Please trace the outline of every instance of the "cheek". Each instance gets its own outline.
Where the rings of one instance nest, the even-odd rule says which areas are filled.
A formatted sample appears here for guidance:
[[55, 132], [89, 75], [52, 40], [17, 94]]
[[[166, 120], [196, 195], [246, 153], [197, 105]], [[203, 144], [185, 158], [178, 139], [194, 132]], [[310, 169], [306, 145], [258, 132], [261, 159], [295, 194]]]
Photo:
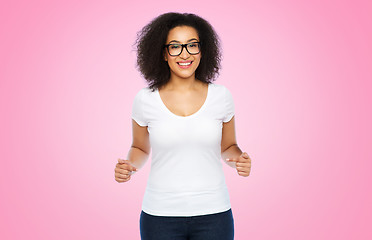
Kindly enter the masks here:
[[171, 62], [175, 59], [172, 59], [175, 57], [170, 56], [169, 53], [165, 50], [163, 54], [165, 61], [170, 62]]
[[202, 57], [201, 54], [197, 57], [199, 64], [200, 62]]
[[201, 61], [201, 60], [200, 56], [196, 61], [197, 62], [197, 66], [199, 66]]
[[176, 61], [173, 60], [168, 58], [168, 61], [167, 61], [169, 68], [174, 70], [178, 69], [178, 65]]

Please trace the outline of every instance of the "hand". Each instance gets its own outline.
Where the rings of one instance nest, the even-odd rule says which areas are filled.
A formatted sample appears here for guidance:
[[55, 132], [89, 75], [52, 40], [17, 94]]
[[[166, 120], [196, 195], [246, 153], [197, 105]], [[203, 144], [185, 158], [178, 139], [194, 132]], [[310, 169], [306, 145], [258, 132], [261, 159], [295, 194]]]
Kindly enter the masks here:
[[250, 175], [251, 167], [251, 160], [246, 152], [243, 152], [238, 158], [228, 159], [225, 160], [228, 162], [235, 162], [236, 168], [239, 175], [242, 176], [246, 177]]
[[116, 163], [115, 174], [115, 180], [120, 183], [122, 182], [126, 182], [130, 180], [130, 177], [133, 173], [134, 170], [136, 173], [137, 169], [133, 166], [132, 166], [129, 160], [124, 160], [119, 158], [118, 161], [117, 165]]

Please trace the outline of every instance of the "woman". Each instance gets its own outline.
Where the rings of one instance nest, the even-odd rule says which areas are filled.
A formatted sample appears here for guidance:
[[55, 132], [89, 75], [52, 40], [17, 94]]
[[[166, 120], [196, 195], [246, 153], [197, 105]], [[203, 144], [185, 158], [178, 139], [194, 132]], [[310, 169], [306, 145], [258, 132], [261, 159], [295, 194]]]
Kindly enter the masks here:
[[250, 176], [251, 161], [247, 153], [241, 151], [236, 142], [234, 116], [234, 104], [230, 91], [224, 86], [212, 83], [220, 68], [220, 53], [218, 36], [207, 21], [193, 14], [166, 13], [156, 18], [141, 30], [137, 39], [138, 58], [137, 63], [142, 74], [150, 86], [140, 90], [135, 97], [132, 110], [132, 120], [133, 142], [126, 160], [119, 159], [115, 169], [115, 178], [117, 182], [126, 182], [131, 179], [131, 175], [143, 166], [149, 157], [150, 145], [152, 150], [151, 169], [142, 205], [142, 211], [140, 217], [140, 229], [141, 239], [161, 240], [196, 239], [230, 240], [234, 238], [234, 225], [229, 196], [222, 167], [221, 158], [230, 166], [236, 169], [240, 176]]

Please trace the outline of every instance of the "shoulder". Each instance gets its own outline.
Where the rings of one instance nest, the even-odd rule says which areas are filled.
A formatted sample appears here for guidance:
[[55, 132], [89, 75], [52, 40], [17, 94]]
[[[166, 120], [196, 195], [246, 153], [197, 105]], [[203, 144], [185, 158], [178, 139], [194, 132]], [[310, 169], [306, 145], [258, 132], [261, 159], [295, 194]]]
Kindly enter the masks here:
[[214, 92], [220, 95], [222, 95], [231, 94], [230, 90], [228, 88], [221, 84], [211, 83], [210, 84], [210, 85]]
[[214, 83], [210, 83], [210, 86], [216, 89], [222, 90], [226, 90], [227, 88], [227, 87], [221, 84]]
[[138, 94], [149, 94], [153, 91], [148, 87], [144, 87], [140, 89], [139, 89], [137, 93]]
[[155, 91], [153, 91], [148, 87], [144, 87], [139, 90], [137, 92], [135, 96], [135, 98], [145, 98], [151, 96], [155, 94]]
[[134, 102], [139, 106], [142, 108], [149, 108], [153, 107], [158, 103], [157, 99], [156, 90], [154, 91], [148, 87], [144, 87], [140, 89], [139, 89], [134, 98]]

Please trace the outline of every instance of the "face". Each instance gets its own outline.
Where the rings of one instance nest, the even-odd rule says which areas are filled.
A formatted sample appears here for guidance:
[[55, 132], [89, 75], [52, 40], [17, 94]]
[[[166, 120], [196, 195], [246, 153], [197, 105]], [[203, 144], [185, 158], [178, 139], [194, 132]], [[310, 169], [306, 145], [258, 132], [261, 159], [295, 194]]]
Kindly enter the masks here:
[[[200, 62], [201, 56], [200, 51], [198, 54], [192, 55], [184, 48], [179, 56], [170, 56], [169, 52], [165, 48], [165, 53], [164, 55], [165, 59], [168, 63], [171, 73], [171, 77], [189, 78], [194, 76], [197, 68]], [[199, 37], [197, 32], [195, 28], [188, 26], [177, 26], [169, 31], [167, 39], [165, 44], [186, 44], [194, 42], [199, 42]]]

